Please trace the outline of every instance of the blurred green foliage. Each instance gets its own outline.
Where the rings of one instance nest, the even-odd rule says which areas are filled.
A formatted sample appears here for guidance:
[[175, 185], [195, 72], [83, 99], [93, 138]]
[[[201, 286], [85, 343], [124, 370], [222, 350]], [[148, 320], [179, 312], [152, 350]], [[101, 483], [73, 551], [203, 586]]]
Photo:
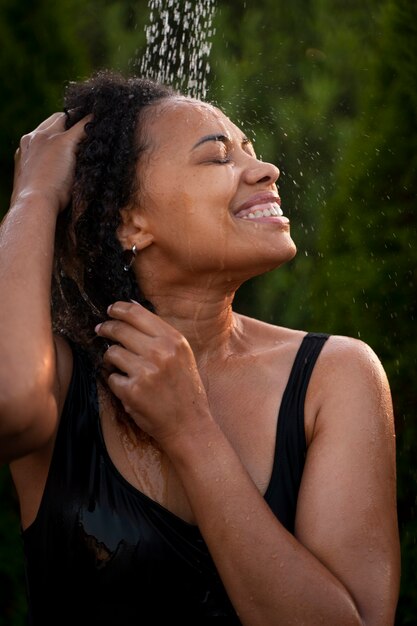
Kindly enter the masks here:
[[[290, 218], [299, 253], [289, 265], [244, 284], [236, 299], [236, 309], [289, 327], [351, 335], [369, 343], [382, 360], [391, 382], [397, 427], [398, 495], [403, 571], [396, 626], [416, 623], [417, 595], [415, 588], [417, 521], [415, 514], [417, 467], [416, 387], [414, 383], [417, 355], [416, 313], [417, 269], [415, 196], [417, 187], [417, 5], [414, 0], [382, 0], [378, 2], [315, 0], [294, 0], [290, 3], [273, 0], [217, 0], [210, 65], [208, 98], [219, 104], [253, 139], [258, 153], [281, 168], [280, 188], [284, 211]], [[6, 212], [12, 184], [13, 155], [21, 135], [30, 130], [49, 114], [61, 108], [63, 85], [103, 66], [130, 72], [145, 50], [144, 26], [148, 23], [149, 9], [145, 0], [36, 0], [0, 0], [0, 77], [2, 88], [0, 127], [0, 214]], [[25, 622], [22, 562], [17, 507], [6, 467], [0, 475], [0, 626], [22, 626]]]

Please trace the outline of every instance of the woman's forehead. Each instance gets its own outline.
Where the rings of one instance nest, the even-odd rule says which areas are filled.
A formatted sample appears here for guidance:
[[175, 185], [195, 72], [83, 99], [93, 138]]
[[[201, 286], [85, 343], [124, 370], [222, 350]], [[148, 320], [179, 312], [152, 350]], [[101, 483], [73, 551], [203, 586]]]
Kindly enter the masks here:
[[168, 113], [187, 118], [193, 115], [196, 119], [200, 117], [211, 117], [228, 119], [226, 115], [217, 107], [211, 103], [187, 96], [178, 95], [167, 98], [160, 103], [160, 108], [161, 114]]
[[184, 96], [174, 96], [156, 105], [148, 124], [148, 131], [151, 142], [158, 145], [174, 142], [180, 137], [184, 138], [189, 137], [191, 141], [205, 134], [214, 133], [221, 133], [232, 136], [243, 134], [236, 126], [220, 109], [209, 103]]

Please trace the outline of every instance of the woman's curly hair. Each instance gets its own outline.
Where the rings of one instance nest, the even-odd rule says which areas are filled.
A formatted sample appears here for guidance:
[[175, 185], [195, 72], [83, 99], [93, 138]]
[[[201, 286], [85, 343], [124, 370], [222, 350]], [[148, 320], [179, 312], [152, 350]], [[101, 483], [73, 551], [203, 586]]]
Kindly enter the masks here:
[[57, 226], [54, 268], [52, 280], [52, 314], [54, 331], [80, 346], [88, 353], [93, 363], [98, 367], [105, 347], [104, 340], [95, 336], [94, 326], [105, 319], [107, 307], [117, 300], [136, 300], [152, 310], [152, 305], [144, 300], [133, 272], [128, 267], [126, 255], [116, 235], [121, 220], [120, 209], [126, 207], [138, 191], [136, 164], [146, 147], [142, 112], [154, 104], [171, 97], [176, 93], [171, 87], [146, 79], [124, 76], [104, 69], [85, 81], [68, 83], [64, 99], [64, 110], [67, 116], [66, 127], [70, 127], [89, 113], [93, 117], [86, 125], [86, 136], [80, 144], [77, 155], [74, 184], [71, 204], [59, 217]]

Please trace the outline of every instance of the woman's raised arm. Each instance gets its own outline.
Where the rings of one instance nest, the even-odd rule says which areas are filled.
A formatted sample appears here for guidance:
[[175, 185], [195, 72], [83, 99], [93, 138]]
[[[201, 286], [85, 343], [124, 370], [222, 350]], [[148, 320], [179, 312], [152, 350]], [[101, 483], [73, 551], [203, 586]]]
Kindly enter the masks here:
[[7, 462], [24, 455], [43, 445], [53, 432], [61, 403], [56, 353], [51, 323], [50, 304], [51, 280], [56, 222], [59, 212], [65, 208], [70, 200], [77, 143], [83, 137], [86, 120], [82, 120], [66, 131], [64, 113], [55, 113], [43, 122], [32, 132], [23, 137], [15, 156], [15, 176], [10, 208], [1, 225], [0, 234], [0, 462]]

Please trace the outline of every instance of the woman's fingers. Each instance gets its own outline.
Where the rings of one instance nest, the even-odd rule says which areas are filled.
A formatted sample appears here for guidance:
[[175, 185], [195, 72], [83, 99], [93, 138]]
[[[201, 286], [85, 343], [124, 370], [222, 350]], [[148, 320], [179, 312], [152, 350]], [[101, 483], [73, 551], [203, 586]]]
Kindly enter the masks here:
[[131, 410], [126, 401], [129, 394], [130, 382], [128, 378], [122, 374], [117, 373], [113, 373], [108, 376], [107, 383], [110, 389], [113, 393], [122, 403], [126, 412], [131, 415]]
[[140, 304], [133, 301], [131, 302], [117, 301], [108, 308], [108, 315], [112, 318], [127, 322], [142, 332], [150, 336], [155, 337], [165, 333], [171, 334], [177, 332], [174, 328], [155, 314], [148, 310]]
[[[195, 366], [195, 359], [190, 346], [185, 337], [169, 324], [140, 305], [127, 302], [117, 302], [108, 309], [112, 319], [97, 325], [95, 331], [100, 337], [104, 337], [114, 343], [120, 345], [132, 354], [141, 356], [145, 361], [171, 377], [176, 375], [178, 368], [186, 368]], [[126, 357], [126, 352], [117, 355], [118, 360]]]
[[103, 357], [103, 360], [106, 365], [112, 366], [128, 376], [132, 376], [137, 372], [139, 368], [144, 368], [144, 362], [141, 357], [120, 345], [114, 345], [110, 346], [106, 351]]
[[61, 112], [58, 112], [53, 114], [41, 123], [31, 132], [23, 136], [20, 143], [20, 148], [23, 146], [28, 149], [32, 140], [37, 136], [42, 135], [46, 137], [52, 137], [60, 134], [70, 138], [72, 142], [76, 143], [82, 136], [86, 134], [85, 127], [88, 122], [93, 118], [92, 113], [84, 117], [67, 130], [65, 127], [66, 117], [65, 113]]
[[[65, 131], [69, 136], [74, 135], [80, 138], [84, 135], [86, 135], [86, 125], [93, 120], [93, 114], [88, 114], [73, 125], [72, 127]], [[65, 123], [65, 113], [64, 115], [64, 125]]]
[[62, 130], [64, 130], [64, 126], [66, 117], [65, 113], [61, 112], [56, 112], [41, 122], [32, 132], [44, 131], [53, 125], [60, 123], [62, 124]]
[[98, 335], [106, 338], [115, 343], [122, 344], [125, 348], [164, 369], [174, 362], [178, 365], [194, 362], [192, 351], [184, 336], [166, 322], [140, 305], [123, 302], [117, 302], [108, 309], [111, 319], [96, 326], [95, 330]]
[[122, 345], [132, 351], [139, 354], [151, 349], [152, 344], [155, 344], [157, 339], [162, 339], [167, 336], [180, 334], [175, 329], [139, 304], [119, 301], [108, 307], [108, 313], [110, 319], [96, 326], [95, 330], [98, 335], [109, 339]]
[[99, 336], [104, 337], [115, 343], [120, 344], [128, 350], [136, 354], [142, 354], [150, 349], [153, 338], [137, 329], [137, 328], [127, 322], [112, 319], [102, 323], [96, 327], [96, 332]]
[[77, 144], [86, 133], [86, 124], [93, 119], [92, 114], [87, 115], [77, 122], [70, 128], [66, 129], [65, 125], [66, 121], [66, 117], [65, 113], [58, 113], [53, 115], [36, 128], [30, 135], [33, 136], [36, 134], [44, 134], [51, 138], [56, 136], [61, 135], [63, 141], [68, 141], [72, 142], [75, 148]]
[[64, 112], [55, 112], [50, 116], [40, 123], [32, 132], [37, 132], [50, 130], [56, 132], [66, 132], [70, 134], [73, 129], [76, 129], [76, 133], [77, 132], [83, 131], [85, 124], [92, 120], [93, 115], [91, 114], [86, 115], [77, 122], [68, 130], [65, 127], [67, 116]]

